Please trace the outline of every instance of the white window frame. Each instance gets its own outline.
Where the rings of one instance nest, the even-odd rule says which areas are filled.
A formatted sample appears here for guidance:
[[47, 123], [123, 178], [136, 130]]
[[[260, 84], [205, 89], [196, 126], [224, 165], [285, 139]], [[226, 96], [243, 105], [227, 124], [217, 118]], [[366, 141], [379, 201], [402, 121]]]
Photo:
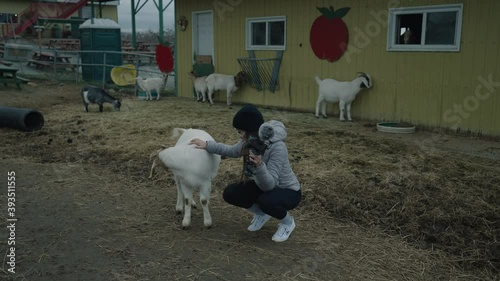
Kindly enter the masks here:
[[[286, 16], [275, 16], [271, 17], [262, 17], [246, 18], [246, 50], [286, 50], [286, 34], [287, 26]], [[269, 33], [268, 35], [269, 29], [269, 22], [275, 22], [278, 21], [284, 21], [284, 41], [283, 45], [269, 45]], [[261, 23], [266, 22], [266, 45], [252, 45], [252, 23]]]
[[[415, 7], [395, 8], [389, 9], [389, 19], [387, 41], [387, 51], [433, 51], [456, 52], [460, 51], [460, 46], [463, 12], [463, 4], [451, 4], [449, 5], [445, 5], [425, 6]], [[455, 31], [455, 41], [453, 45], [425, 45], [425, 33], [427, 21], [427, 14], [436, 12], [457, 12]], [[422, 24], [421, 43], [419, 44], [411, 44], [407, 45], [395, 43], [395, 39], [399, 32], [396, 30], [397, 24], [397, 18], [399, 15], [410, 14], [419, 14], [423, 14]]]

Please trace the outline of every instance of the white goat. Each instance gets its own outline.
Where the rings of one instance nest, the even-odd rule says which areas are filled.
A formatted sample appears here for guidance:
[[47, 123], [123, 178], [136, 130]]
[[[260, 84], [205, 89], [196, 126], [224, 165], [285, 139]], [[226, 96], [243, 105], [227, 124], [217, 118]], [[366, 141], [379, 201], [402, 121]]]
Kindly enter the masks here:
[[146, 100], [152, 100], [151, 90], [156, 90], [157, 94], [157, 100], [159, 100], [161, 92], [161, 91], [165, 86], [166, 80], [167, 82], [168, 75], [164, 74], [162, 78], [156, 77], [149, 77], [145, 79], [139, 76], [135, 78], [136, 81], [139, 86], [142, 90], [146, 92]]
[[155, 153], [152, 156], [156, 154], [156, 158], [152, 164], [150, 178], [151, 178], [158, 159], [165, 169], [169, 169], [173, 173], [177, 188], [177, 196], [176, 211], [180, 214], [184, 208], [184, 217], [182, 223], [183, 228], [188, 228], [191, 223], [191, 207], [195, 205], [193, 198], [193, 191], [199, 188], [200, 196], [200, 202], [203, 210], [204, 218], [204, 225], [209, 228], [213, 222], [208, 207], [211, 191], [211, 187], [212, 179], [216, 176], [221, 159], [220, 155], [208, 153], [205, 149], [198, 149], [188, 143], [195, 138], [207, 141], [213, 139], [209, 134], [202, 130], [194, 129], [185, 129], [175, 128], [172, 133], [172, 137], [179, 138], [174, 146]]
[[209, 75], [205, 80], [208, 88], [208, 97], [211, 104], [213, 104], [213, 92], [216, 90], [226, 90], [227, 96], [227, 105], [232, 105], [232, 93], [238, 89], [246, 79], [245, 77], [245, 73], [242, 71], [235, 76], [223, 74], [214, 73]]
[[361, 72], [358, 73], [358, 77], [351, 81], [339, 81], [332, 79], [326, 79], [322, 80], [317, 76], [314, 78], [319, 86], [319, 93], [316, 105], [315, 117], [319, 117], [319, 109], [322, 105], [322, 114], [325, 119], [326, 117], [326, 102], [339, 102], [340, 116], [340, 121], [344, 121], [344, 110], [347, 109], [347, 117], [349, 121], [352, 121], [350, 112], [351, 108], [351, 104], [361, 89], [366, 88], [372, 88], [372, 80], [368, 74]]
[[208, 89], [205, 80], [208, 76], [197, 77], [193, 71], [189, 72], [188, 71], [188, 76], [193, 82], [194, 87], [197, 97], [197, 101], [199, 102], [200, 101], [205, 102], [206, 100], [206, 94]]

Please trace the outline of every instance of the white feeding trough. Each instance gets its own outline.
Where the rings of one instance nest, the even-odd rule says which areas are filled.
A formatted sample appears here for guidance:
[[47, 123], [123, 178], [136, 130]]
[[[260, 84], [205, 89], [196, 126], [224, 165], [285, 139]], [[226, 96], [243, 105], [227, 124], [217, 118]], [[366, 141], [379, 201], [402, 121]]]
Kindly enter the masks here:
[[415, 126], [409, 123], [405, 122], [384, 122], [380, 123], [377, 123], [377, 130], [381, 132], [394, 133], [414, 133], [415, 131]]

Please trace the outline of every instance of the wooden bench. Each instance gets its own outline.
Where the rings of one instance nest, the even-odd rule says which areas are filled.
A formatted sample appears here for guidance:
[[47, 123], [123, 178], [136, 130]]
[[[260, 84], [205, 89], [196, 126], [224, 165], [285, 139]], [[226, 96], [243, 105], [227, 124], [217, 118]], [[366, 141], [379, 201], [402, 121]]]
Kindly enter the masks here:
[[[148, 61], [149, 61], [150, 65], [151, 63], [156, 62], [156, 52], [152, 51], [136, 51], [132, 52], [126, 52], [122, 53], [122, 60], [124, 61], [128, 61], [129, 63], [133, 63], [137, 62], [142, 63]], [[148, 55], [149, 56], [144, 56], [144, 55]]]
[[0, 65], [0, 83], [3, 83], [6, 87], [8, 83], [15, 83], [17, 88], [17, 89], [21, 90], [21, 84], [22, 80], [17, 78], [16, 74], [18, 70], [17, 68], [10, 67], [8, 66]]
[[80, 48], [80, 40], [78, 39], [50, 39], [49, 42], [48, 47], [53, 49], [72, 50], [79, 50]]
[[76, 65], [71, 63], [59, 62], [58, 62], [54, 65], [55, 64], [51, 61], [44, 61], [33, 59], [29, 59], [27, 65], [29, 66], [33, 65], [34, 66], [38, 69], [45, 69], [50, 68], [63, 69], [67, 69], [76, 70]]
[[12, 66], [13, 64], [13, 63], [8, 61], [0, 60], [0, 64], [8, 66]]

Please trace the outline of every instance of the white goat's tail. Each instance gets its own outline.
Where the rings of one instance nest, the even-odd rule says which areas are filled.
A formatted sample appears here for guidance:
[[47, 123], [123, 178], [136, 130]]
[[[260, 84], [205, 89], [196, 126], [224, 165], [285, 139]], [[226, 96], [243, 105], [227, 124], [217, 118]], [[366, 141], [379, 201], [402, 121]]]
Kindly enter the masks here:
[[186, 130], [187, 129], [179, 128], [174, 128], [172, 131], [172, 138], [174, 139], [178, 139]]
[[318, 85], [323, 81], [317, 76], [315, 76], [315, 79]]
[[151, 162], [152, 159], [154, 159], [152, 165], [150, 169], [150, 174], [148, 178], [150, 179], [153, 178], [153, 174], [154, 170], [157, 165], [158, 160], [159, 162], [158, 155], [162, 150], [163, 149], [158, 149], [160, 150], [154, 151], [154, 152], [150, 154], [149, 161]]
[[153, 160], [152, 159], [157, 157], [158, 155], [163, 149], [159, 149], [151, 153], [149, 157], [149, 161]]

